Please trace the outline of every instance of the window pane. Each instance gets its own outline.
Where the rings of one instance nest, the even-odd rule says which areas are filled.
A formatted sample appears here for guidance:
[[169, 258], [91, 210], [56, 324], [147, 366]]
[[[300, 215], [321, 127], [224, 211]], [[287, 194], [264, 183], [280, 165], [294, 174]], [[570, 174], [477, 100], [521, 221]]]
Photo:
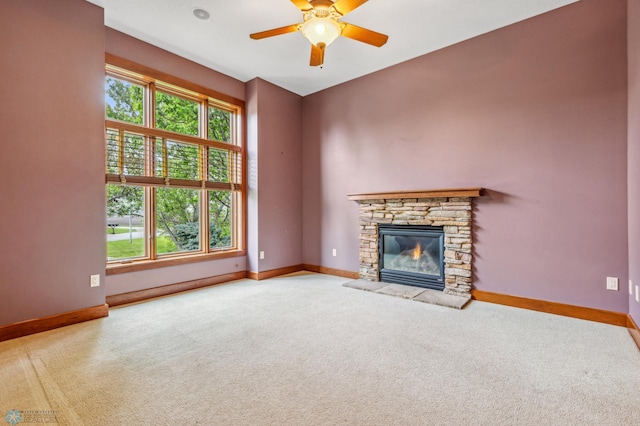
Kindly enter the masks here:
[[200, 250], [199, 195], [201, 191], [179, 188], [156, 188], [156, 219], [157, 223], [156, 238], [156, 251], [158, 255], [172, 253], [194, 251]]
[[143, 124], [143, 87], [107, 75], [105, 84], [106, 118], [137, 124]]
[[107, 238], [107, 257], [109, 261], [141, 257], [146, 257], [145, 231], [144, 226], [144, 191], [142, 187], [135, 186], [107, 185], [107, 224], [106, 228]]
[[167, 141], [167, 164], [169, 177], [173, 178], [199, 180], [199, 147], [195, 145], [175, 142], [171, 141]]
[[196, 145], [171, 141], [160, 141], [156, 141], [155, 152], [155, 176], [161, 177], [165, 177], [164, 164], [166, 154], [166, 172], [169, 178], [195, 180], [200, 180], [200, 148]]
[[209, 148], [209, 164], [208, 181], [221, 182], [225, 183], [229, 182], [229, 152], [212, 148]]
[[156, 139], [154, 151], [154, 176], [159, 177], [166, 177], [164, 169], [164, 143], [162, 139]]
[[232, 246], [232, 213], [232, 193], [225, 191], [209, 191], [209, 215], [210, 237], [210, 249], [223, 248], [227, 248]]
[[197, 136], [199, 132], [198, 109], [198, 103], [193, 101], [161, 92], [156, 91], [156, 127], [159, 129], [167, 130], [183, 134]]
[[208, 111], [208, 136], [210, 140], [215, 140], [223, 142], [231, 142], [231, 112], [222, 110], [209, 106]]
[[133, 134], [125, 133], [124, 136], [124, 151], [123, 174], [127, 175], [144, 176], [144, 139], [142, 136]]
[[122, 157], [122, 170], [120, 170], [120, 159], [121, 155], [120, 144], [120, 132], [115, 129], [107, 129], [106, 142], [107, 140], [106, 155], [106, 173], [120, 174], [140, 176], [144, 176], [144, 137], [139, 135], [128, 133], [123, 133], [122, 138], [123, 142]]

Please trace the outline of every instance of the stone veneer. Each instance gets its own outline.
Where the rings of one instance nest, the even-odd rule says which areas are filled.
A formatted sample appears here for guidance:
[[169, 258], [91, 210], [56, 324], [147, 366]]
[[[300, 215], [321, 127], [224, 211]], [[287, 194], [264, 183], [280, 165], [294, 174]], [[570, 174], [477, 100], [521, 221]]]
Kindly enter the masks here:
[[[472, 188], [469, 196], [457, 196], [402, 198], [390, 198], [412, 195], [444, 194], [448, 191], [455, 195], [464, 194], [466, 190], [451, 190], [427, 191], [420, 193], [364, 194], [348, 196], [359, 203], [360, 250], [360, 278], [369, 281], [380, 281], [379, 274], [378, 224], [443, 226], [444, 235], [444, 267], [445, 286], [444, 293], [448, 294], [470, 296], [472, 284], [472, 251], [473, 247], [472, 228], [472, 197], [480, 194], [481, 188]], [[370, 198], [378, 195], [382, 198]]]

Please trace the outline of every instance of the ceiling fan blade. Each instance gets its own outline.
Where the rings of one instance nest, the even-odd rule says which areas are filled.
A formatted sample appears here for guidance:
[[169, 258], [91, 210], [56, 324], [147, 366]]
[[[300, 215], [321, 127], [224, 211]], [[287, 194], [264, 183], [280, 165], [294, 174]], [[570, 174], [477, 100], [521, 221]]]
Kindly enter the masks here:
[[332, 6], [343, 16], [357, 8], [369, 0], [337, 0]]
[[257, 40], [260, 39], [289, 33], [294, 32], [299, 30], [300, 24], [291, 25], [261, 32], [250, 34], [250, 38]]
[[311, 9], [313, 8], [310, 3], [306, 0], [291, 0], [292, 3], [302, 11], [306, 11]]
[[378, 47], [380, 47], [386, 43], [389, 36], [379, 33], [347, 23], [343, 23], [343, 27], [341, 35], [345, 37], [349, 38], [372, 45]]
[[312, 44], [311, 49], [310, 66], [318, 66], [323, 64], [325, 48], [323, 47], [321, 48], [316, 46]]

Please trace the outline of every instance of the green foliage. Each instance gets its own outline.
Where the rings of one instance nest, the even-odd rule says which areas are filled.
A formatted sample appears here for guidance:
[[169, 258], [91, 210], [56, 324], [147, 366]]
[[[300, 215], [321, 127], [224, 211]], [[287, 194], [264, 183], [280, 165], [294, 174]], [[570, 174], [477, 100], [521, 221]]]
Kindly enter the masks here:
[[[156, 193], [157, 219], [157, 225], [160, 230], [174, 241], [176, 247], [173, 252], [192, 250], [191, 246], [184, 237], [180, 238], [177, 235], [177, 226], [186, 224], [195, 223], [197, 228], [199, 221], [199, 191], [195, 190], [178, 188], [157, 188]], [[159, 250], [158, 253], [166, 253]], [[199, 248], [198, 244], [195, 249]]]
[[168, 177], [180, 179], [199, 180], [199, 147], [194, 145], [168, 141], [166, 144], [168, 167]]
[[199, 191], [195, 190], [179, 188], [157, 188], [156, 193], [156, 201], [158, 218], [161, 222], [172, 223], [183, 223], [198, 222], [199, 218]]
[[143, 87], [111, 77], [106, 77], [105, 91], [106, 93], [106, 117], [112, 119], [137, 124], [143, 124]]
[[112, 217], [116, 216], [121, 217], [131, 216], [142, 217], [143, 213], [143, 201], [144, 197], [143, 188], [138, 186], [114, 185], [107, 185], [107, 216]]
[[178, 133], [189, 135], [198, 135], [199, 131], [198, 110], [198, 105], [196, 102], [168, 94], [158, 91], [156, 94], [156, 127], [160, 129], [172, 131]]
[[180, 249], [186, 251], [195, 250], [199, 250], [200, 246], [199, 223], [191, 223], [179, 224], [175, 225], [173, 229], [177, 244]]
[[210, 231], [210, 248], [222, 248], [231, 246], [231, 242], [230, 227], [220, 228], [211, 226]]
[[225, 183], [229, 182], [229, 152], [227, 151], [217, 150], [213, 148], [209, 148], [209, 166], [208, 179], [212, 181], [221, 182]]
[[229, 247], [231, 244], [231, 202], [231, 193], [223, 191], [209, 191], [209, 206], [210, 248], [216, 248]]
[[231, 142], [231, 112], [222, 110], [212, 107], [208, 107], [208, 127], [209, 139], [224, 142]]
[[[175, 225], [174, 230], [174, 235], [176, 239], [178, 247], [183, 251], [197, 250], [200, 248], [199, 227], [199, 223], [187, 223], [183, 224]], [[230, 235], [226, 234], [224, 229], [211, 226], [210, 229], [210, 247], [214, 248], [229, 247], [231, 243], [231, 239]]]
[[138, 135], [134, 135], [125, 133], [124, 137], [125, 141], [124, 146], [125, 146], [124, 153], [124, 168], [122, 173], [126, 175], [139, 176], [144, 176], [144, 138]]

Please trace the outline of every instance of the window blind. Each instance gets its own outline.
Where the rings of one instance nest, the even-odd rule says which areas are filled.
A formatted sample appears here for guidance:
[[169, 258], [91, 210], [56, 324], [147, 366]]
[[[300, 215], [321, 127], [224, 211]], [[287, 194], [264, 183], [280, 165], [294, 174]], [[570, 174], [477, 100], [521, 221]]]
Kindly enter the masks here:
[[241, 190], [242, 180], [241, 147], [227, 143], [150, 128], [112, 120], [106, 120], [106, 180], [111, 183], [198, 188], [236, 191]]

